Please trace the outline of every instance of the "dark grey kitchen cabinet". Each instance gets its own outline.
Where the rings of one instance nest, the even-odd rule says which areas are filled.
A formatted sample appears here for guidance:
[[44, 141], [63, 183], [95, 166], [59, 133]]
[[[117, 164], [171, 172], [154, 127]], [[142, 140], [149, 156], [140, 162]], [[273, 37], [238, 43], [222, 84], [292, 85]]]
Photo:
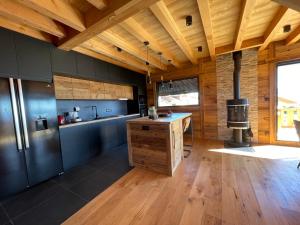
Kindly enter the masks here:
[[77, 70], [75, 54], [73, 51], [67, 51], [61, 50], [55, 47], [53, 47], [52, 46], [51, 51], [52, 69], [53, 73], [64, 74], [69, 75], [73, 75], [77, 74]]
[[51, 44], [41, 41], [22, 35], [15, 35], [15, 41], [19, 73], [20, 78], [27, 80], [44, 81], [48, 82], [52, 82], [52, 76], [51, 63], [50, 50]]
[[13, 33], [10, 32], [4, 29], [1, 29], [0, 32], [0, 76], [3, 77], [12, 77], [17, 78], [18, 76], [18, 72], [17, 59], [15, 50], [14, 37]]
[[80, 165], [86, 162], [90, 157], [90, 151], [89, 153], [90, 145], [90, 141], [92, 133], [89, 132], [91, 126], [87, 125], [82, 125], [84, 126], [77, 126], [69, 128], [60, 129], [60, 135], [62, 155], [63, 162], [63, 166], [65, 171], [75, 166]]
[[138, 115], [134, 116], [122, 118], [122, 117], [115, 119], [105, 121], [101, 121], [89, 124], [84, 124], [72, 127], [60, 128], [60, 135], [63, 164], [65, 171], [73, 167], [80, 165], [84, 163], [96, 155], [102, 154], [111, 150], [116, 147], [124, 144], [127, 142], [126, 123], [127, 120], [132, 119], [139, 117]]
[[104, 81], [102, 82], [108, 81], [109, 77], [109, 73], [108, 70], [109, 64], [103, 61], [98, 60], [94, 59], [95, 71], [95, 79], [99, 81]]
[[101, 144], [102, 151], [104, 152], [108, 151], [112, 148], [120, 145], [118, 129], [119, 121], [117, 121], [121, 119], [117, 119], [113, 120], [110, 120], [102, 122], [100, 129], [101, 140], [103, 140]]
[[122, 77], [123, 73], [122, 72], [122, 68], [112, 64], [110, 64], [108, 68], [109, 76], [109, 78], [108, 78], [110, 82], [120, 83], [124, 83], [124, 78]]
[[89, 57], [88, 56], [77, 53], [76, 54], [77, 71], [77, 75], [80, 77], [88, 79], [95, 79], [95, 67], [93, 58]]

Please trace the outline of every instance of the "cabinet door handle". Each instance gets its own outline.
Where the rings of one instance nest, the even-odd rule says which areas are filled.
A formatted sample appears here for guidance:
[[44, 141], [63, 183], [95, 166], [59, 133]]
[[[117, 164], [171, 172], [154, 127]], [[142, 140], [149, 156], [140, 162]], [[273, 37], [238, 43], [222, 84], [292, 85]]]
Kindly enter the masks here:
[[173, 141], [173, 149], [175, 149], [175, 133], [173, 129], [172, 133], [173, 139], [172, 137]]
[[29, 141], [27, 125], [26, 115], [25, 108], [23, 93], [21, 79], [17, 79], [19, 95], [20, 103], [21, 112], [23, 128], [25, 144], [25, 148], [27, 149], [31, 146], [29, 146]]
[[14, 122], [16, 134], [17, 147], [20, 152], [23, 148], [22, 139], [21, 137], [20, 124], [18, 113], [17, 104], [16, 95], [15, 91], [14, 82], [13, 78], [9, 78], [10, 92], [12, 104], [12, 108], [13, 112]]

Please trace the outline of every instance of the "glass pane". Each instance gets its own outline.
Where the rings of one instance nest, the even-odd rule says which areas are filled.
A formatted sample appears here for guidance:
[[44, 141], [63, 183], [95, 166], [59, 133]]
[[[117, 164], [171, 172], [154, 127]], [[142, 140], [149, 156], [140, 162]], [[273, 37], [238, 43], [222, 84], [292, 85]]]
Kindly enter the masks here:
[[176, 80], [170, 81], [165, 81], [157, 83], [157, 85], [158, 107], [173, 106], [199, 105], [199, 93], [198, 78], [187, 78], [185, 79]]
[[277, 75], [277, 140], [292, 141], [299, 141], [299, 136], [298, 138], [297, 132], [294, 125], [294, 120], [300, 120], [300, 63], [295, 63], [291, 64], [278, 66]]
[[159, 107], [170, 106], [179, 106], [194, 105], [198, 105], [199, 101], [199, 99], [198, 92], [194, 92], [192, 93], [187, 93], [174, 95], [158, 96], [158, 105]]

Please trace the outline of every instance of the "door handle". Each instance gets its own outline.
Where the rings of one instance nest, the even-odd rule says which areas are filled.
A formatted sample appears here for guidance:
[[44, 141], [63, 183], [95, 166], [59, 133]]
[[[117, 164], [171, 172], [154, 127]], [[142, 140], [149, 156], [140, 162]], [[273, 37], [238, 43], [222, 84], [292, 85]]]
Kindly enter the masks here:
[[13, 115], [14, 119], [15, 131], [16, 133], [17, 147], [20, 152], [23, 149], [22, 142], [20, 127], [20, 123], [18, 114], [17, 103], [15, 91], [14, 82], [13, 78], [9, 78], [10, 92], [12, 104]]
[[21, 79], [17, 79], [18, 88], [20, 104], [21, 113], [22, 119], [23, 131], [24, 133], [25, 147], [27, 150], [30, 147], [29, 142], [28, 131], [27, 126], [26, 113], [25, 108], [23, 95], [22, 84]]

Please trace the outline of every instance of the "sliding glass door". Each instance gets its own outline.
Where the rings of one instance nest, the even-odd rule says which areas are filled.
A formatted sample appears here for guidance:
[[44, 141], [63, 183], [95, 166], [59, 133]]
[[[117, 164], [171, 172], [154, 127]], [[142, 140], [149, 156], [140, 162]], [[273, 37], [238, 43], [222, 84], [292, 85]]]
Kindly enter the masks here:
[[294, 120], [300, 120], [300, 62], [293, 62], [286, 64], [279, 64], [277, 68], [277, 130], [277, 141], [300, 141], [294, 124]]

